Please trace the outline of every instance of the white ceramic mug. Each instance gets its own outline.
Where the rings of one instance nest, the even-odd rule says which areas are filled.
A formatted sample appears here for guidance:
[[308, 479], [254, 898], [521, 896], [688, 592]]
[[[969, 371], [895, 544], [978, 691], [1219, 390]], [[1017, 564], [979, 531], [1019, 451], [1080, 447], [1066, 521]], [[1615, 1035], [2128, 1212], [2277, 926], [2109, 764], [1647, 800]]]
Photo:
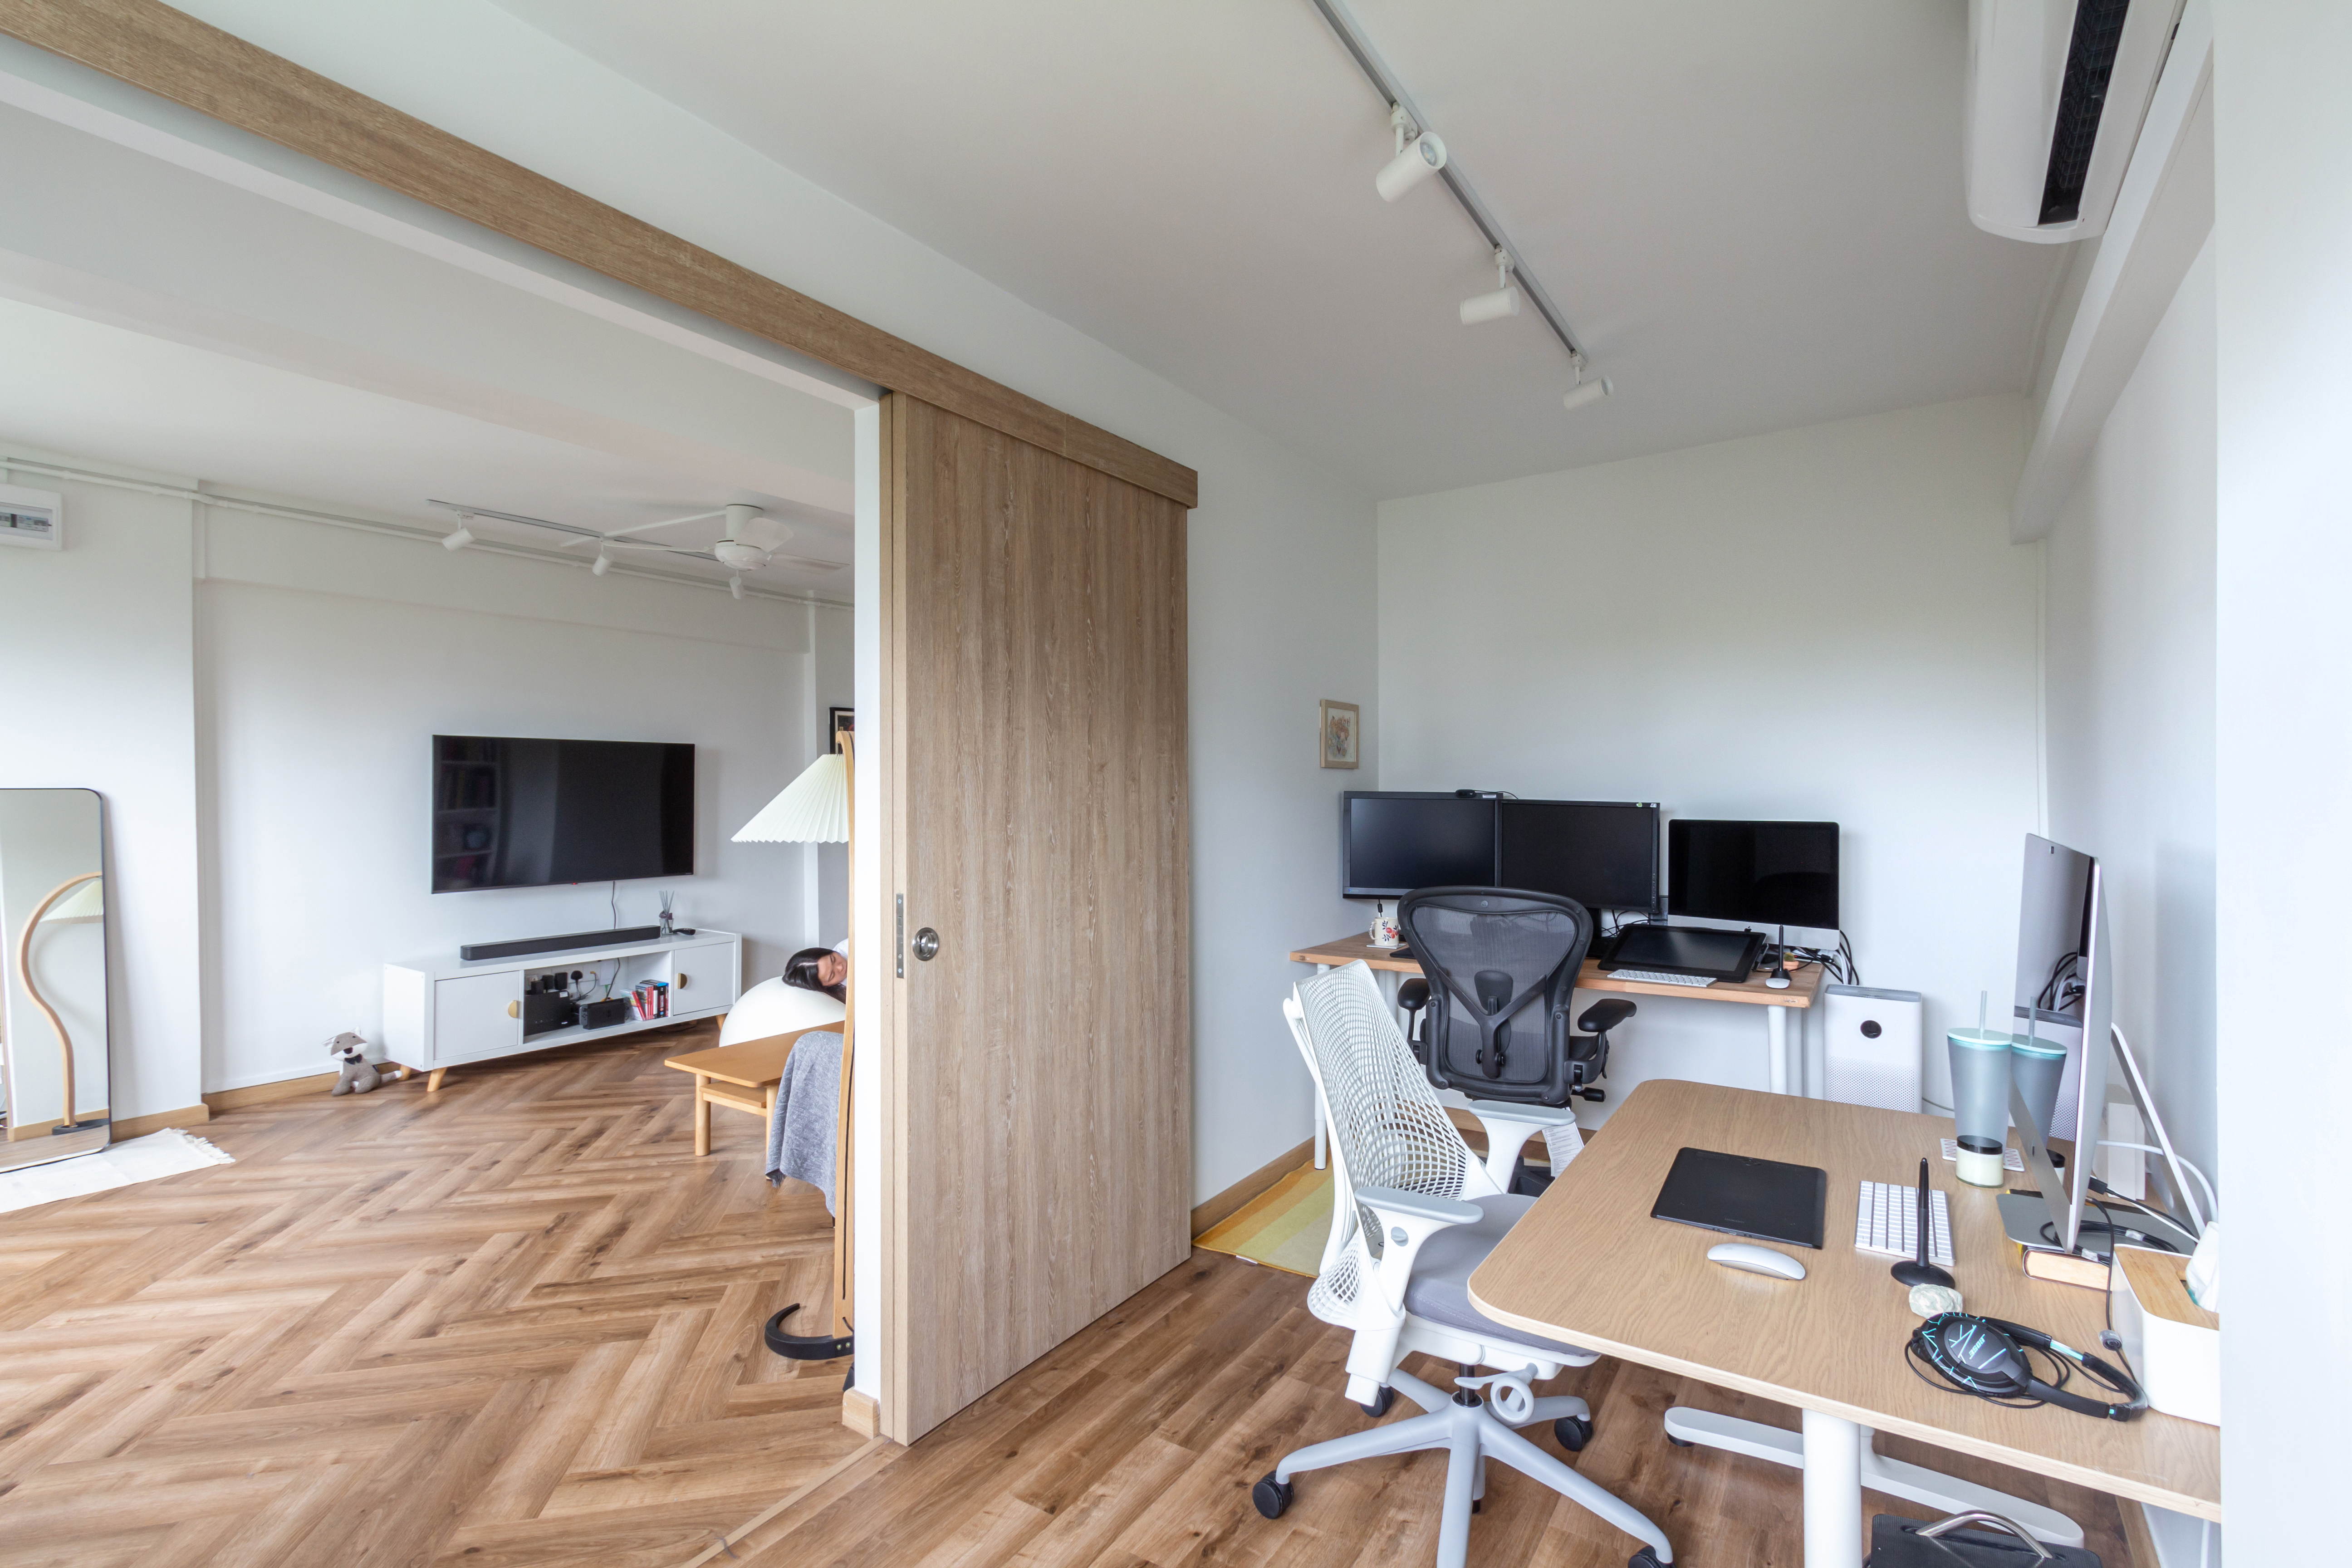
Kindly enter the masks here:
[[1369, 939], [1372, 946], [1382, 948], [1394, 948], [1402, 945], [1401, 931], [1396, 917], [1389, 912], [1385, 902], [1376, 902], [1369, 931]]

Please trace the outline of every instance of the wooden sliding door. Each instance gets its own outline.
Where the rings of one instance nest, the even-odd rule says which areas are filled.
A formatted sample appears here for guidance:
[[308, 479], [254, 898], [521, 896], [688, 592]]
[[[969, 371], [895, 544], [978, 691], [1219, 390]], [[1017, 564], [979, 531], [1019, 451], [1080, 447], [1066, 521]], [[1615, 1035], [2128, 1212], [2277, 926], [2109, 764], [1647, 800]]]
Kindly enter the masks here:
[[886, 928], [893, 936], [884, 1077], [883, 1226], [883, 1432], [910, 1442], [1188, 1256], [1190, 1081], [1185, 509], [1179, 502], [905, 395], [890, 395], [883, 410], [884, 582], [859, 590], [884, 594]]

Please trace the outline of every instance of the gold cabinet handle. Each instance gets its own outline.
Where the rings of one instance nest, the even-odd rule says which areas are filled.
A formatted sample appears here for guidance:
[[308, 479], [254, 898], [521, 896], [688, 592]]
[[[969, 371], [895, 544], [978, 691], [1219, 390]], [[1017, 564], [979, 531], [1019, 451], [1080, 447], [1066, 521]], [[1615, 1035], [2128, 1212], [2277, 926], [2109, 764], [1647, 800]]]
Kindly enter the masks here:
[[676, 984], [677, 988], [682, 990], [688, 987], [689, 984], [689, 976], [683, 973], [676, 975]]
[[512, 1018], [520, 1016], [520, 1001], [510, 1001], [507, 1007], [507, 1016]]

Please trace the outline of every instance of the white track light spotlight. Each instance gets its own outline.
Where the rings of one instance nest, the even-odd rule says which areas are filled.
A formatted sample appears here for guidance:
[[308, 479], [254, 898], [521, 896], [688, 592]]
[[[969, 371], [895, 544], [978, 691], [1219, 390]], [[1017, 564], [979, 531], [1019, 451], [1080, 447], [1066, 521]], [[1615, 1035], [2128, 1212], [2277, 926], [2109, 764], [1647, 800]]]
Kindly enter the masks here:
[[1376, 188], [1383, 202], [1393, 203], [1444, 168], [1447, 160], [1444, 143], [1436, 133], [1418, 131], [1401, 106], [1392, 109], [1391, 124], [1395, 133], [1396, 153], [1376, 176]]
[[607, 551], [601, 546], [591, 569], [593, 575], [601, 577], [608, 573], [613, 563], [613, 559]]
[[1571, 411], [1598, 402], [1611, 395], [1613, 389], [1610, 379], [1604, 377], [1588, 381], [1580, 381], [1564, 395], [1563, 403], [1565, 408]]
[[742, 579], [740, 573], [730, 573], [729, 581], [730, 595], [740, 602], [744, 596]]
[[473, 514], [469, 512], [459, 512], [460, 526], [443, 539], [441, 542], [446, 550], [454, 552], [476, 542], [476, 537], [469, 528]]
[[1520, 312], [1520, 291], [1510, 282], [1513, 262], [1507, 249], [1499, 246], [1494, 249], [1493, 258], [1497, 270], [1497, 289], [1492, 292], [1476, 295], [1463, 300], [1459, 308], [1459, 320], [1466, 326], [1517, 316]]

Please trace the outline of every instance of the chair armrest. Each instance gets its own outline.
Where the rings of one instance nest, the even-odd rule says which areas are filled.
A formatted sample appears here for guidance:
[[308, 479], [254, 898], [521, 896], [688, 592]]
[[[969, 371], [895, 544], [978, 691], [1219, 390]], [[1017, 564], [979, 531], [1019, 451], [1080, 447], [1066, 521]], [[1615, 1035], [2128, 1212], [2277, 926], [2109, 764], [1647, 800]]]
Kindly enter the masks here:
[[1372, 1281], [1392, 1313], [1402, 1316], [1405, 1291], [1418, 1252], [1429, 1235], [1454, 1226], [1477, 1223], [1485, 1215], [1477, 1205], [1462, 1200], [1436, 1197], [1382, 1187], [1356, 1188], [1354, 1198], [1373, 1211], [1381, 1230], [1381, 1249]]
[[1489, 1145], [1484, 1167], [1496, 1194], [1507, 1193], [1520, 1152], [1528, 1138], [1547, 1128], [1574, 1124], [1573, 1109], [1473, 1100], [1468, 1107], [1483, 1127]]

